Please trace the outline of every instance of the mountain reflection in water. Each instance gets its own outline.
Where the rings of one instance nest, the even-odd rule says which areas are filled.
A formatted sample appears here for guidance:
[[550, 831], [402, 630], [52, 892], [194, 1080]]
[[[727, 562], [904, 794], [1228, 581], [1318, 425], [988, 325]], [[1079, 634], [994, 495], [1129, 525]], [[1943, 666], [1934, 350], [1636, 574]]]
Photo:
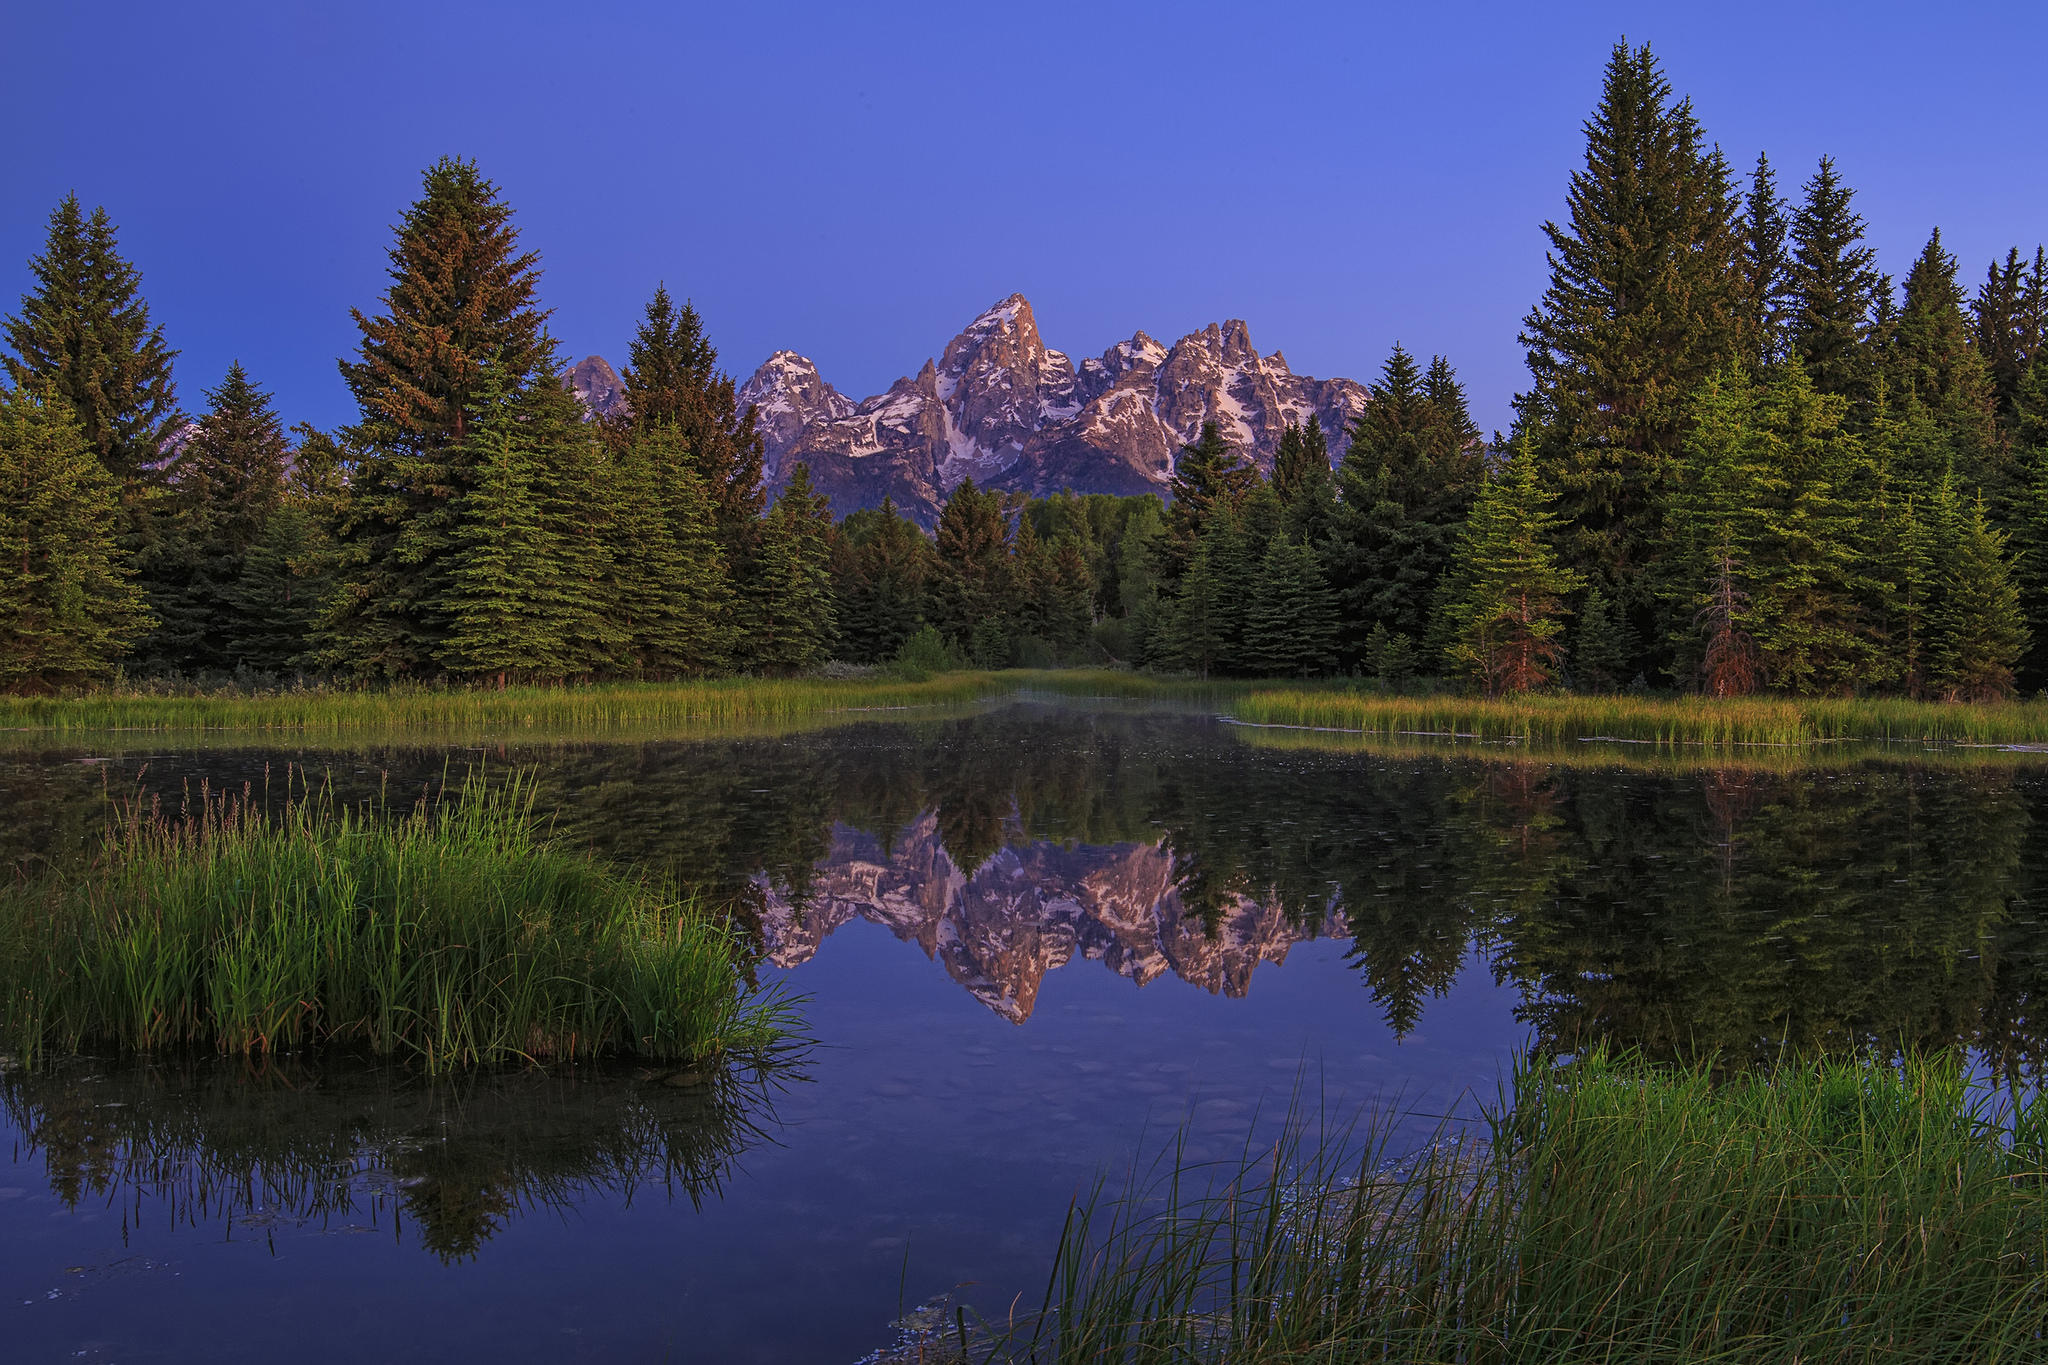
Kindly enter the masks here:
[[1449, 747], [1435, 753], [1278, 747], [1197, 714], [1022, 702], [961, 716], [856, 723], [807, 733], [655, 743], [512, 746], [488, 750], [205, 751], [85, 765], [48, 755], [0, 766], [16, 819], [0, 851], [60, 857], [90, 824], [103, 779], [175, 795], [196, 780], [257, 783], [288, 761], [331, 776], [344, 799], [435, 790], [474, 763], [533, 768], [558, 835], [733, 908], [765, 963], [801, 970], [835, 928], [856, 917], [887, 926], [1004, 1018], [1028, 1021], [1046, 973], [1080, 958], [1144, 984], [1170, 974], [1220, 996], [1243, 996], [1305, 938], [1345, 937], [1364, 989], [1396, 1036], [1410, 1033], [1456, 978], [1475, 963], [1515, 990], [1536, 1043], [1566, 1049], [1604, 1040], [1663, 1056], [1772, 1057], [1784, 1046], [1977, 1047], [1998, 1066], [2035, 1068], [2042, 1057], [2048, 972], [2048, 767], [1878, 757], [1823, 769], [1598, 765]]

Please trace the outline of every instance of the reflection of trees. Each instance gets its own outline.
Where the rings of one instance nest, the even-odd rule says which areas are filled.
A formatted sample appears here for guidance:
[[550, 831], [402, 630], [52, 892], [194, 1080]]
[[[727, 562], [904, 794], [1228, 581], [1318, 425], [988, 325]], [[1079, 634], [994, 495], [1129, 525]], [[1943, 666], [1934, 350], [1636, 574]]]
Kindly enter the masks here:
[[94, 1200], [138, 1218], [147, 1202], [186, 1224], [224, 1228], [391, 1219], [395, 1230], [445, 1260], [469, 1258], [509, 1222], [537, 1210], [566, 1209], [600, 1191], [627, 1198], [650, 1189], [697, 1202], [716, 1193], [737, 1159], [772, 1128], [771, 1094], [794, 1073], [765, 1070], [709, 1074], [680, 1089], [655, 1074], [594, 1069], [492, 1073], [427, 1083], [388, 1067], [274, 1067], [253, 1075], [228, 1062], [200, 1061], [184, 1065], [126, 1066], [99, 1074], [82, 1063], [47, 1074], [0, 1073], [0, 1101], [32, 1154], [40, 1151], [51, 1189], [70, 1206]]
[[[1670, 1056], [1708, 1048], [1745, 1058], [1788, 1044], [1918, 1046], [1966, 1038], [2009, 1064], [2038, 1063], [2048, 1022], [2048, 819], [2048, 778], [2037, 769], [1872, 762], [1817, 772], [1637, 770], [1405, 753], [1252, 747], [1214, 723], [1177, 715], [1018, 706], [963, 717], [860, 723], [809, 734], [642, 744], [548, 746], [489, 753], [492, 766], [533, 765], [564, 836], [738, 911], [759, 912], [766, 886], [801, 908], [839, 825], [865, 832], [886, 852], [930, 811], [952, 864], [971, 872], [1004, 846], [1050, 841], [1075, 850], [1164, 843], [1185, 914], [1215, 931], [1251, 901], [1306, 931], [1341, 909], [1362, 981], [1394, 1030], [1406, 1033], [1477, 949], [1523, 994], [1523, 1013], [1542, 1041], [1563, 1048], [1604, 1037]], [[98, 769], [50, 762], [0, 771], [0, 798], [19, 793], [44, 847], [69, 842], [102, 811]], [[439, 782], [450, 758], [442, 749], [329, 755], [346, 800], [387, 785], [396, 800]], [[259, 774], [265, 754], [208, 754], [206, 768], [234, 781]], [[153, 767], [148, 780], [175, 784], [186, 767]], [[1002, 926], [976, 923], [991, 946]], [[133, 783], [133, 762], [108, 785]]]

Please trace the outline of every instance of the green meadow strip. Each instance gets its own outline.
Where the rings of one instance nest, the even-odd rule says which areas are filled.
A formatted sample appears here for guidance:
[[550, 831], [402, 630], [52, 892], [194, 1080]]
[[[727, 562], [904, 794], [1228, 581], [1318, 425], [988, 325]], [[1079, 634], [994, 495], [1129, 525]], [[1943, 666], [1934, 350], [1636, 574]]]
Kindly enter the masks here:
[[1734, 1079], [1594, 1058], [1557, 1072], [1526, 1070], [1481, 1134], [1443, 1138], [1414, 1159], [1388, 1161], [1390, 1129], [1319, 1135], [1294, 1124], [1279, 1145], [1216, 1169], [1191, 1166], [1179, 1149], [1113, 1199], [1098, 1189], [1071, 1209], [1042, 1308], [1018, 1320], [983, 1326], [984, 1359], [1017, 1362], [1535, 1362], [2032, 1362], [2048, 1357], [2048, 1109], [1973, 1090], [1957, 1061], [1814, 1062]]
[[0, 889], [0, 1045], [27, 1059], [104, 1047], [129, 1052], [195, 1047], [245, 1055], [333, 1045], [406, 1060], [434, 1072], [480, 1064], [627, 1055], [659, 1060], [695, 1060], [772, 1048], [793, 1026], [787, 1002], [745, 988], [730, 933], [720, 921], [535, 833], [529, 785], [517, 778], [493, 786], [473, 777], [450, 802], [393, 819], [302, 798], [271, 818], [250, 802], [203, 797], [200, 808], [172, 818], [154, 810], [132, 810], [93, 863], [74, 876], [53, 872]]
[[1561, 742], [1600, 738], [1673, 745], [1804, 747], [1849, 741], [2027, 744], [2048, 742], [2048, 702], [2034, 701], [1987, 705], [1942, 704], [1896, 699], [1804, 699], [1537, 695], [1500, 699], [1437, 695], [1398, 695], [1268, 686], [1248, 691], [1227, 701], [1228, 715], [1244, 723], [1396, 736], [1443, 736]]
[[0, 728], [60, 733], [120, 730], [182, 732], [220, 729], [313, 736], [361, 731], [439, 731], [602, 734], [624, 730], [643, 732], [783, 721], [821, 715], [937, 706], [975, 701], [1012, 687], [985, 673], [960, 673], [919, 681], [871, 679], [731, 679], [695, 682], [511, 688], [393, 687], [380, 689], [158, 694], [112, 690], [60, 698], [0, 697]]

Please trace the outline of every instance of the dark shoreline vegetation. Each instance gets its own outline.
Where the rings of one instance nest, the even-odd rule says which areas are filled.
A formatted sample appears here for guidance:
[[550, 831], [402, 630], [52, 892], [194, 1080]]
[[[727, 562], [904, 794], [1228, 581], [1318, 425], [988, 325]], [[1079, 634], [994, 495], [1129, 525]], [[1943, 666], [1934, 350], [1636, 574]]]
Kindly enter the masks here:
[[789, 1002], [745, 985], [731, 931], [709, 915], [534, 833], [530, 786], [518, 776], [494, 784], [477, 775], [444, 801], [398, 817], [341, 807], [318, 792], [302, 793], [273, 815], [244, 796], [205, 793], [178, 815], [137, 802], [84, 870], [53, 869], [0, 888], [0, 1039], [28, 1063], [102, 1047], [130, 1053], [196, 1048], [249, 1056], [331, 1047], [401, 1060], [431, 1073], [469, 1066], [627, 1056], [688, 1063], [767, 1052], [796, 1031]]
[[1988, 747], [2048, 745], [2048, 700], [1940, 704], [1903, 698], [1732, 698], [1544, 692], [1497, 698], [1451, 691], [1389, 690], [1348, 680], [1202, 679], [1101, 668], [948, 671], [932, 676], [734, 678], [680, 682], [466, 688], [422, 686], [275, 689], [150, 687], [97, 689], [59, 697], [0, 697], [0, 746], [22, 742], [105, 742], [119, 733], [236, 735], [247, 741], [469, 736], [502, 738], [643, 738], [734, 733], [745, 728], [845, 723], [870, 712], [933, 710], [1034, 694], [1203, 706], [1248, 726], [1351, 733], [1394, 739], [1505, 739], [1544, 743], [1609, 740], [1722, 753], [1767, 745], [1818, 753], [1829, 745], [1917, 742]]
[[1285, 1139], [1220, 1169], [1189, 1166], [1171, 1153], [1112, 1198], [1102, 1186], [1073, 1206], [1040, 1313], [979, 1326], [967, 1356], [994, 1362], [1541, 1362], [2023, 1362], [2048, 1350], [2048, 1103], [1976, 1090], [1957, 1059], [1781, 1059], [1774, 1068], [1722, 1077], [1597, 1053], [1557, 1069], [1525, 1065], [1478, 1135], [1449, 1133], [1419, 1155], [1394, 1162], [1372, 1115], [1363, 1134], [1291, 1122]]

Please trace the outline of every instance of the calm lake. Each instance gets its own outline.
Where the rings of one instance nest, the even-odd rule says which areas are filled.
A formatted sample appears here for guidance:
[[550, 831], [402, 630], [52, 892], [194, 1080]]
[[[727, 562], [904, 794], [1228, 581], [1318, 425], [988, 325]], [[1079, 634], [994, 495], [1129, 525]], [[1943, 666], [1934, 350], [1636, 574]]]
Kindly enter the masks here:
[[282, 794], [289, 769], [401, 808], [474, 768], [533, 770], [558, 835], [733, 908], [765, 984], [799, 994], [815, 1045], [778, 1067], [698, 1085], [632, 1067], [499, 1074], [429, 1085], [392, 1068], [288, 1058], [260, 1071], [203, 1060], [139, 1066], [91, 1058], [0, 1079], [0, 1356], [16, 1361], [813, 1361], [847, 1365], [886, 1343], [897, 1313], [948, 1292], [992, 1316], [1036, 1303], [1069, 1200], [1186, 1131], [1192, 1156], [1228, 1160], [1293, 1104], [1348, 1118], [1369, 1102], [1402, 1107], [1407, 1141], [1493, 1100], [1520, 1048], [1610, 1041], [1664, 1056], [1768, 1057], [1783, 1045], [1969, 1046], [1987, 1071], [2039, 1078], [2048, 1017], [2048, 756], [1908, 750], [1827, 753], [1816, 768], [1764, 749], [1730, 767], [1618, 744], [1531, 755], [1509, 746], [1416, 741], [1404, 747], [1226, 725], [1201, 712], [1020, 700], [959, 713], [898, 715], [794, 733], [664, 742], [442, 747], [0, 749], [0, 864], [77, 859], [118, 800], [223, 787]]

